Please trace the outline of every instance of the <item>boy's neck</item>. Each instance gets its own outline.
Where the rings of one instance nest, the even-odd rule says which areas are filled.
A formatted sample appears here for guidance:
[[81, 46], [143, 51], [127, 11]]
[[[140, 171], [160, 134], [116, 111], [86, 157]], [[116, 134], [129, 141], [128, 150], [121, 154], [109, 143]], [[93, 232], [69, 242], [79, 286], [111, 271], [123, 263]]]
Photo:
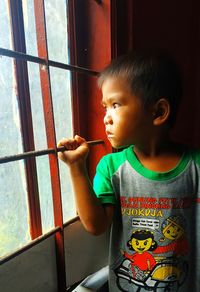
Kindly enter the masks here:
[[143, 156], [150, 157], [155, 157], [171, 153], [175, 153], [179, 152], [180, 148], [180, 145], [170, 140], [167, 140], [163, 141], [149, 141], [151, 142], [144, 144], [146, 145], [134, 145], [134, 151]]
[[170, 170], [175, 167], [179, 162], [183, 154], [183, 147], [180, 145], [171, 141], [170, 139], [164, 139], [166, 140], [158, 141], [153, 141], [143, 146], [134, 145], [134, 152], [138, 159], [144, 167], [145, 167], [151, 170], [159, 172], [165, 172]]

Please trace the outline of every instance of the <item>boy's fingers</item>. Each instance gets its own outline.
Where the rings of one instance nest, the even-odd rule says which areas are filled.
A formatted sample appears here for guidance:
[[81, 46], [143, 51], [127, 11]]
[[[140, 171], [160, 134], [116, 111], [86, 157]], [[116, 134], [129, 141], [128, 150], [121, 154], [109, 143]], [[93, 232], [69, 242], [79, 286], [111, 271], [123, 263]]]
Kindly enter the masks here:
[[86, 142], [86, 140], [78, 135], [75, 135], [75, 139], [79, 144], [80, 145]]
[[76, 140], [74, 139], [70, 139], [67, 141], [66, 142], [64, 145], [66, 149], [70, 150], [74, 150], [79, 146]]
[[68, 150], [74, 150], [80, 146], [82, 144], [86, 142], [83, 138], [77, 135], [76, 135], [74, 139], [63, 138], [58, 142], [57, 147], [63, 146]]
[[58, 142], [57, 147], [65, 146], [65, 144], [66, 144], [68, 139], [67, 138], [63, 138]]

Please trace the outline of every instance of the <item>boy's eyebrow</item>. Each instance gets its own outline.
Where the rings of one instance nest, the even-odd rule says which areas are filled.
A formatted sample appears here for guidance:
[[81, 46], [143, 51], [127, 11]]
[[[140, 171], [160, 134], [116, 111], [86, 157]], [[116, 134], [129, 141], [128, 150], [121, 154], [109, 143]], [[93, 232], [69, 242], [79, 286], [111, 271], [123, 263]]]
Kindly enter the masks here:
[[120, 93], [119, 91], [119, 93], [115, 93], [111, 96], [105, 97], [102, 98], [101, 103], [103, 105], [104, 105], [109, 102], [111, 102], [117, 98], [118, 100], [122, 100], [123, 98]]

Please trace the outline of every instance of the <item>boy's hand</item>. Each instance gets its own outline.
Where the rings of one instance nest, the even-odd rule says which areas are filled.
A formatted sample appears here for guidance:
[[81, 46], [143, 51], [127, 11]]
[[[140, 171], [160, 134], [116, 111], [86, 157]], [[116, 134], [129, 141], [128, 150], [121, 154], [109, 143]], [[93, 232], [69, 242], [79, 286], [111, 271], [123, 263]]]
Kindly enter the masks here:
[[70, 165], [74, 164], [75, 163], [84, 163], [89, 151], [89, 147], [84, 138], [81, 137], [77, 135], [73, 138], [75, 139], [70, 139], [64, 138], [60, 140], [57, 146], [60, 147], [60, 146], [64, 146], [65, 147], [67, 151], [62, 152], [58, 152], [58, 157], [67, 164]]

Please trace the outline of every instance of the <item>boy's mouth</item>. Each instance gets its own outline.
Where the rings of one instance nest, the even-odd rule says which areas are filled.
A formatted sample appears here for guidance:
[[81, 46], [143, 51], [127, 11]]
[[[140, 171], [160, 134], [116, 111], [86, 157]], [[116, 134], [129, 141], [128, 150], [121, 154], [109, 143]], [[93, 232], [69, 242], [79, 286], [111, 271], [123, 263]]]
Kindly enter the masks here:
[[109, 131], [106, 130], [106, 133], [107, 137], [113, 137], [115, 135]]
[[108, 139], [109, 138], [113, 138], [115, 136], [112, 134], [107, 134]]

